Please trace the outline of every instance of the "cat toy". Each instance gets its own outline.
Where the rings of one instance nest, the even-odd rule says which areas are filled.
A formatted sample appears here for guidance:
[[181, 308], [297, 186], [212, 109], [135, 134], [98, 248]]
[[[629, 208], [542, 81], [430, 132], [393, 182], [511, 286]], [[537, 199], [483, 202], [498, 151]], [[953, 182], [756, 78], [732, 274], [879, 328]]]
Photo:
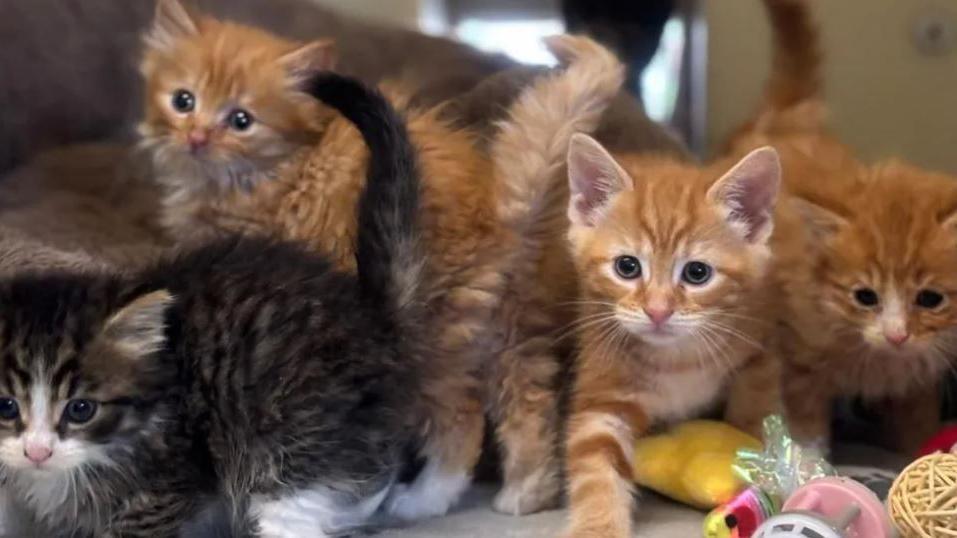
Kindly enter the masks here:
[[746, 449], [739, 450], [732, 466], [734, 473], [750, 486], [729, 502], [717, 507], [705, 518], [703, 532], [705, 538], [751, 538], [758, 528], [779, 510], [782, 502], [801, 486], [813, 479], [836, 475], [836, 471], [817, 450], [800, 446], [792, 440], [782, 417], [773, 414], [764, 420], [763, 427], [764, 448], [760, 450]]
[[732, 500], [746, 485], [732, 470], [732, 465], [739, 450], [743, 448], [761, 449], [762, 443], [757, 439], [724, 422], [705, 420], [695, 420], [683, 423], [664, 433], [641, 438], [636, 442], [634, 452], [634, 480], [639, 484], [678, 501], [697, 508], [710, 509]]
[[810, 481], [792, 494], [782, 507], [782, 513], [771, 517], [757, 529], [753, 538], [889, 538], [894, 535], [880, 499], [870, 489], [852, 479], [839, 477], [825, 477]]
[[957, 426], [949, 426], [936, 434], [924, 443], [917, 454], [918, 457], [932, 454], [938, 452], [951, 452], [954, 447], [957, 447]]
[[909, 538], [933, 538], [954, 536], [957, 528], [957, 454], [941, 452], [922, 457], [911, 464], [901, 472], [891, 487], [887, 502], [887, 507], [894, 524], [903, 536]]
[[778, 511], [776, 500], [758, 488], [754, 487], [749, 487], [730, 501], [712, 511], [706, 516], [704, 524], [704, 538], [736, 538], [752, 536], [756, 532], [760, 525], [771, 517]]

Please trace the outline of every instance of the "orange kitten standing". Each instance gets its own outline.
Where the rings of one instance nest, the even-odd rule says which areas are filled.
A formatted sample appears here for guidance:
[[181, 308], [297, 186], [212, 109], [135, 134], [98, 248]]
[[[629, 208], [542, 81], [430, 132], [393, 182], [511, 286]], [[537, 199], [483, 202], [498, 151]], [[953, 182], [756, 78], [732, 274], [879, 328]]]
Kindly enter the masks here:
[[[505, 456], [505, 485], [494, 504], [499, 511], [520, 515], [557, 504], [560, 494], [558, 395], [554, 385], [559, 366], [551, 356], [525, 355], [522, 339], [541, 340], [516, 328], [511, 290], [532, 287], [521, 279], [533, 274], [529, 261], [539, 249], [539, 219], [556, 184], [563, 183], [564, 152], [575, 131], [591, 132], [622, 85], [623, 67], [611, 53], [585, 37], [561, 36], [549, 43], [564, 68], [534, 81], [511, 105], [498, 135], [490, 139], [491, 157], [479, 149], [482, 145], [476, 134], [449, 126], [436, 110], [422, 111], [395, 103], [406, 119], [422, 173], [422, 231], [428, 251], [424, 282], [430, 331], [424, 397], [431, 409], [425, 446], [417, 448], [425, 464], [412, 483], [397, 489], [386, 503], [391, 514], [408, 519], [445, 513], [468, 485], [481, 449], [486, 415], [491, 416]], [[353, 207], [364, 180], [369, 153], [352, 123], [335, 114], [310, 110], [297, 90], [300, 72], [331, 66], [329, 43], [298, 44], [243, 26], [189, 13], [174, 0], [160, 0], [143, 62], [148, 108], [141, 130], [166, 190], [162, 217], [168, 233], [184, 242], [227, 231], [266, 234], [297, 241], [333, 255], [342, 268], [353, 268], [356, 225]], [[512, 156], [520, 161], [514, 166], [498, 166]]]
[[806, 0], [765, 0], [774, 31], [774, 63], [765, 103], [754, 121], [740, 130], [730, 144], [739, 153], [759, 144], [773, 144], [781, 153], [787, 195], [781, 203], [773, 246], [778, 293], [781, 355], [784, 359], [783, 391], [791, 429], [803, 442], [826, 442], [830, 437], [832, 401], [838, 397], [861, 397], [882, 412], [887, 428], [885, 439], [908, 453], [939, 428], [940, 395], [937, 384], [954, 366], [957, 343], [957, 179], [896, 161], [864, 163], [826, 130], [816, 29]]
[[663, 157], [640, 155], [612, 156], [590, 137], [579, 135], [572, 140], [568, 160], [571, 193], [568, 237], [581, 289], [580, 338], [567, 439], [568, 493], [571, 507], [570, 538], [631, 538], [633, 501], [632, 456], [635, 439], [657, 423], [685, 418], [719, 400], [727, 389], [726, 418], [734, 424], [754, 431], [765, 415], [777, 409], [778, 369], [776, 359], [765, 350], [765, 339], [772, 327], [767, 323], [767, 273], [771, 259], [772, 212], [781, 175], [777, 155], [772, 148], [757, 149], [736, 163], [726, 160], [701, 168]]

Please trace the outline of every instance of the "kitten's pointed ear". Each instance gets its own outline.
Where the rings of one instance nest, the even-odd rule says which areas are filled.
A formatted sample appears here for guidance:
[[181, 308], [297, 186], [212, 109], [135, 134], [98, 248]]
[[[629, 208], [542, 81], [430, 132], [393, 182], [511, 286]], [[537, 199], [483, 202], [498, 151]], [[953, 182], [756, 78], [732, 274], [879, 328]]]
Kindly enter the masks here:
[[742, 234], [743, 238], [752, 243], [763, 243], [769, 239], [772, 229], [773, 211], [781, 180], [781, 167], [777, 151], [770, 147], [763, 147], [749, 153], [711, 187], [707, 194], [709, 200], [716, 205], [731, 225]]
[[602, 220], [612, 197], [623, 190], [633, 189], [632, 179], [606, 150], [593, 138], [580, 133], [572, 136], [570, 141], [567, 159], [570, 193], [568, 216], [572, 223], [580, 226], [593, 227]]
[[152, 28], [147, 32], [146, 39], [149, 46], [159, 49], [169, 49], [173, 47], [178, 39], [199, 34], [197, 19], [177, 0], [157, 0]]
[[337, 49], [334, 41], [330, 39], [322, 39], [305, 44], [282, 56], [279, 61], [286, 68], [293, 78], [305, 78], [318, 71], [328, 71], [334, 68], [338, 58]]
[[133, 357], [140, 357], [148, 355], [160, 349], [165, 344], [165, 314], [173, 299], [172, 295], [166, 290], [158, 290], [138, 297], [133, 300], [123, 307], [110, 318], [104, 326], [103, 333], [106, 338], [128, 356]]

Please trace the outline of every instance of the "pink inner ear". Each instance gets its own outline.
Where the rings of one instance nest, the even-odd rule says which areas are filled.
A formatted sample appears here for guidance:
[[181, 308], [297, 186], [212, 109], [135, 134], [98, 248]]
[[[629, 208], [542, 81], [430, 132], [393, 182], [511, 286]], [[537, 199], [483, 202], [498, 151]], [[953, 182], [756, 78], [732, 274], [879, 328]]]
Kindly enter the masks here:
[[587, 159], [581, 159], [574, 166], [572, 191], [575, 195], [575, 209], [584, 215], [589, 215], [604, 206], [610, 196], [609, 179], [604, 177], [605, 172], [594, 162]]
[[725, 205], [731, 209], [731, 218], [746, 224], [746, 240], [755, 241], [769, 223], [780, 180], [780, 166], [777, 153], [769, 148], [756, 150], [746, 157], [735, 167], [723, 181], [721, 196]]
[[610, 197], [622, 189], [625, 179], [621, 177], [624, 172], [620, 170], [614, 160], [596, 141], [584, 136], [580, 138], [573, 138], [570, 150], [568, 163], [571, 197], [569, 208], [569, 218], [575, 223], [590, 226], [596, 224], [602, 210], [608, 204]]

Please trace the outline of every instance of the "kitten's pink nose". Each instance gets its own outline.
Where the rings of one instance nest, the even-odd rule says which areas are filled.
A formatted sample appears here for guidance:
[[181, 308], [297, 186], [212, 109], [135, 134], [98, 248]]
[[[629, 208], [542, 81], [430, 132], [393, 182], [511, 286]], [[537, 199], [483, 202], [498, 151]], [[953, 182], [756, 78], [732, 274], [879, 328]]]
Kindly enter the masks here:
[[893, 345], [897, 346], [901, 346], [908, 340], [910, 336], [907, 331], [886, 331], [884, 335], [887, 341]]
[[50, 458], [53, 452], [51, 447], [40, 444], [28, 444], [24, 450], [24, 455], [32, 462], [36, 464], [41, 464]]
[[656, 326], [660, 326], [666, 322], [674, 313], [673, 309], [665, 307], [644, 307], [643, 309], [645, 313], [654, 324]]
[[191, 150], [194, 151], [201, 149], [207, 145], [209, 141], [209, 133], [206, 129], [193, 129], [188, 133], [187, 137]]

